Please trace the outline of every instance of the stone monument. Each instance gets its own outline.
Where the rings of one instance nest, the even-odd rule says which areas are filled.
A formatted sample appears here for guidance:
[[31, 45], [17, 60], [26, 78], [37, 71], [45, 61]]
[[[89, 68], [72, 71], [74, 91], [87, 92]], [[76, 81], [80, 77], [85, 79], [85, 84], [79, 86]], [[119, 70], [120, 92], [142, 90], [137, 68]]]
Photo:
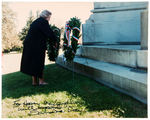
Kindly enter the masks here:
[[71, 63], [64, 61], [63, 56], [64, 55], [60, 55], [57, 60], [56, 63], [64, 67], [74, 71], [92, 78], [101, 83], [133, 97], [138, 100], [144, 103], [147, 103], [147, 56], [148, 50], [147, 52], [148, 32], [148, 2], [94, 2], [94, 9], [90, 11], [93, 13], [90, 17], [86, 22], [86, 23], [82, 25], [82, 38], [83, 43], [80, 47], [73, 62]]

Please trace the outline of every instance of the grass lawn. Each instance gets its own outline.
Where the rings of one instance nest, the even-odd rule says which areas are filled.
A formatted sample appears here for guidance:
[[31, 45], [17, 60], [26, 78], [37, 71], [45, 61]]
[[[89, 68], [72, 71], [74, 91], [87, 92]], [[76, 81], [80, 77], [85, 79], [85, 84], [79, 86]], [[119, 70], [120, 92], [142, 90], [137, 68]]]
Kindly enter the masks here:
[[5, 118], [29, 118], [27, 117], [38, 118], [53, 117], [57, 118], [60, 117], [71, 118], [86, 117], [115, 118], [147, 118], [147, 106], [126, 95], [122, 94], [97, 82], [89, 78], [75, 73], [73, 78], [73, 73], [70, 71], [58, 66], [55, 64], [46, 65], [44, 70], [45, 80], [50, 84], [46, 86], [37, 86], [35, 87], [31, 85], [31, 81], [32, 81], [31, 77], [20, 72], [10, 73], [12, 74], [6, 74], [2, 76], [2, 117]]

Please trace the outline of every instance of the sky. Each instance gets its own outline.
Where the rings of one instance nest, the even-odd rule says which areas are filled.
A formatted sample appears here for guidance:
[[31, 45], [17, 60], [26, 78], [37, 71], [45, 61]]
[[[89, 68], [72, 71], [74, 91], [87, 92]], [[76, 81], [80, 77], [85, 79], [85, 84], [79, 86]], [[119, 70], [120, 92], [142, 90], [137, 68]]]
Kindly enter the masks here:
[[15, 12], [16, 16], [16, 23], [17, 31], [19, 32], [26, 24], [28, 18], [31, 10], [34, 16], [36, 16], [36, 12], [37, 10], [41, 12], [41, 11], [46, 9], [52, 12], [51, 21], [50, 19], [50, 24], [54, 24], [58, 27], [63, 27], [65, 26], [65, 22], [69, 20], [72, 17], [78, 17], [81, 21], [83, 25], [88, 18], [89, 18], [92, 13], [90, 12], [93, 8], [93, 2], [9, 2], [9, 7]]

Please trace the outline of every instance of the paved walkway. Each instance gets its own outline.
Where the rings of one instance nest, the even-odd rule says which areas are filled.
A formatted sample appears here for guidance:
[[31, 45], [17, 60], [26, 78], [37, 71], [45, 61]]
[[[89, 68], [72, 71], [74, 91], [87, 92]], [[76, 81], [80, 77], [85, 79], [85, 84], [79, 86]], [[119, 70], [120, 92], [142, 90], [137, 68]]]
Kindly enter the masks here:
[[[20, 70], [20, 65], [21, 61], [22, 53], [11, 53], [7, 54], [3, 54], [2, 59], [2, 74], [6, 74], [16, 72]], [[54, 63], [55, 62], [50, 62], [48, 59], [47, 54], [45, 60], [45, 65]]]

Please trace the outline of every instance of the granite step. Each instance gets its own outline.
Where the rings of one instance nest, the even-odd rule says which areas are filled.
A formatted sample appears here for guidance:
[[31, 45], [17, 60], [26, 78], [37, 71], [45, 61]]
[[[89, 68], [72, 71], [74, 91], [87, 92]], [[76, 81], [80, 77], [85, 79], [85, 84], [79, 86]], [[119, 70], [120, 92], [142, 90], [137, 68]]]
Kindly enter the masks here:
[[127, 67], [119, 65], [101, 61], [91, 59], [82, 57], [76, 56], [73, 62], [71, 63], [64, 61], [63, 55], [60, 55], [57, 59], [56, 63], [68, 69], [92, 78], [99, 82], [116, 90], [131, 96], [136, 99], [146, 104], [147, 102], [147, 72], [142, 70], [134, 69], [131, 67]]
[[146, 50], [140, 50], [140, 46], [138, 45], [114, 45], [100, 46], [95, 46], [89, 45], [91, 46], [86, 45], [79, 47], [77, 55], [79, 56], [88, 58], [105, 62], [114, 63], [112, 64], [117, 64], [130, 67], [139, 68], [147, 69], [147, 61], [148, 51]]

